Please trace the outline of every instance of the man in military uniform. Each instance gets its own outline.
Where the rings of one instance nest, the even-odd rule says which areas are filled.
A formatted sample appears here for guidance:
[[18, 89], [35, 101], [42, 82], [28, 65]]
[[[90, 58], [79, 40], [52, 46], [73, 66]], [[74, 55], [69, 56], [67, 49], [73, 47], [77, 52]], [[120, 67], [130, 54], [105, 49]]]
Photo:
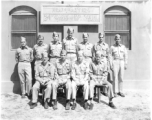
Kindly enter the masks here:
[[113, 72], [114, 76], [113, 85], [115, 96], [116, 97], [118, 95], [122, 96], [120, 97], [125, 97], [125, 95], [123, 93], [123, 85], [124, 73], [124, 69], [127, 69], [127, 59], [128, 57], [126, 47], [124, 45], [120, 44], [121, 38], [122, 37], [118, 34], [116, 34], [115, 37], [115, 43], [112, 47], [111, 45], [110, 53], [112, 57], [111, 66], [111, 68]]
[[[99, 36], [99, 40], [93, 47], [93, 56], [95, 57], [96, 52], [99, 51], [100, 51], [104, 54], [102, 59], [105, 63], [107, 67], [108, 73], [106, 77], [106, 81], [109, 73], [109, 78], [110, 80], [108, 81], [112, 81], [112, 73], [110, 71], [110, 67], [109, 63], [110, 65], [109, 60], [110, 60], [109, 57], [109, 45], [108, 44], [104, 42], [104, 34], [103, 33], [99, 33], [98, 38]], [[105, 89], [103, 89], [103, 93], [106, 97], [107, 95], [107, 90]]]
[[40, 35], [39, 34], [37, 43], [38, 44], [34, 45], [33, 51], [35, 62], [35, 66], [39, 64], [41, 64], [42, 60], [42, 53], [48, 53], [48, 45], [44, 43], [44, 37]]
[[93, 105], [92, 100], [93, 102], [94, 89], [95, 85], [107, 85], [108, 87], [108, 91], [107, 89], [108, 93], [109, 101], [109, 106], [115, 109], [116, 108], [112, 101], [112, 100], [114, 96], [113, 89], [111, 83], [110, 83], [106, 80], [107, 72], [107, 68], [105, 62], [101, 61], [101, 57], [105, 56], [103, 55], [105, 54], [101, 53], [101, 51], [97, 51], [99, 52], [96, 52], [95, 57], [95, 61], [91, 63], [90, 64], [90, 84], [89, 88], [90, 102], [90, 109], [93, 109]]
[[84, 57], [87, 63], [88, 61], [88, 63], [92, 62], [93, 51], [91, 50], [93, 50], [93, 46], [91, 42], [90, 44], [88, 41], [89, 34], [87, 33], [83, 33], [83, 42], [81, 42], [78, 46], [78, 51], [83, 51]]
[[55, 64], [56, 60], [58, 60], [60, 58], [60, 54], [62, 49], [62, 44], [59, 40], [59, 34], [55, 32], [53, 32], [53, 40], [55, 41], [51, 41], [51, 43], [49, 45], [49, 61]]
[[[64, 109], [69, 110], [70, 108], [70, 104], [71, 94], [72, 90], [70, 77], [71, 75], [71, 62], [67, 59], [66, 58], [67, 52], [64, 50], [62, 50], [61, 53], [61, 58], [57, 60], [56, 64], [55, 65], [57, 69], [58, 77], [58, 82], [57, 80], [58, 86], [64, 86], [65, 84], [66, 90], [66, 100], [67, 98], [66, 103], [66, 108]], [[57, 91], [56, 89], [55, 91]]]
[[32, 85], [32, 78], [31, 63], [33, 60], [33, 50], [26, 45], [26, 39], [25, 37], [21, 37], [21, 45], [17, 50], [15, 56], [16, 61], [18, 64], [18, 72], [20, 80], [21, 87], [22, 97], [23, 98], [25, 98], [26, 93], [29, 97], [30, 94], [30, 92]]
[[44, 98], [44, 108], [47, 109], [48, 109], [48, 102], [50, 101], [50, 97], [52, 90], [53, 87], [57, 77], [57, 71], [54, 65], [53, 64], [48, 62], [48, 55], [45, 51], [45, 53], [42, 53], [42, 61], [40, 65], [39, 63], [36, 67], [35, 72], [36, 72], [35, 75], [36, 82], [35, 83], [32, 90], [32, 103], [30, 107], [32, 109], [37, 106], [38, 92], [40, 89], [40, 87], [47, 88], [43, 91], [45, 91]]
[[67, 37], [63, 39], [63, 50], [64, 48], [67, 52], [67, 58], [72, 62], [74, 62], [76, 59], [76, 55], [78, 42], [76, 38], [74, 36], [73, 38], [74, 30], [74, 29], [70, 27], [69, 27], [67, 31], [68, 36]]
[[73, 105], [71, 109], [74, 110], [76, 107], [76, 95], [77, 87], [82, 86], [83, 86], [83, 90], [84, 102], [85, 100], [84, 104], [84, 108], [87, 109], [87, 105], [89, 88], [88, 84], [89, 76], [89, 64], [83, 59], [84, 55], [83, 57], [83, 51], [78, 51], [77, 56], [77, 60], [73, 63], [72, 67], [72, 71], [71, 75], [73, 79], [72, 82], [72, 93]]

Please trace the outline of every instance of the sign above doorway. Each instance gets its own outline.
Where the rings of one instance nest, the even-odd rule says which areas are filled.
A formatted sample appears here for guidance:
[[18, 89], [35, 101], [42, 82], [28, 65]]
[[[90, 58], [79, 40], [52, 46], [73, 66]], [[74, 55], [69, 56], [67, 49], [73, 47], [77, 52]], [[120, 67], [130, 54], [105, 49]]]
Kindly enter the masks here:
[[101, 24], [101, 6], [99, 5], [67, 5], [63, 4], [59, 5], [46, 4], [42, 4], [41, 7], [41, 24]]

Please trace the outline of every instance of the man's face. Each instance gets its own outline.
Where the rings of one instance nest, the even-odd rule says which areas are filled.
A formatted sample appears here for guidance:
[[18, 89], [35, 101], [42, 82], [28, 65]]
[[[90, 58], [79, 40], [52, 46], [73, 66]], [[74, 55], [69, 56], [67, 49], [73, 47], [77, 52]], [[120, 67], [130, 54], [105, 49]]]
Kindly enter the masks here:
[[73, 31], [68, 31], [68, 37], [71, 38], [73, 37]]
[[45, 65], [48, 61], [48, 57], [47, 56], [43, 56], [42, 60], [43, 58], [43, 62]]
[[101, 56], [97, 55], [96, 56], [96, 61], [99, 63], [101, 59]]
[[41, 38], [39, 41], [38, 39], [38, 44], [41, 45], [43, 44], [43, 40]]
[[120, 37], [116, 37], [115, 40], [117, 45], [119, 45], [121, 41]]
[[53, 39], [56, 43], [59, 39], [59, 38], [58, 34], [55, 34], [53, 35]]
[[104, 35], [100, 34], [99, 37], [99, 41], [102, 42], [103, 42], [104, 38]]
[[66, 54], [61, 54], [61, 59], [64, 60], [66, 59]]
[[23, 40], [22, 38], [21, 42], [21, 46], [24, 47], [26, 46], [26, 40]]
[[88, 42], [88, 35], [84, 34], [83, 37], [83, 39], [85, 43]]
[[79, 62], [82, 62], [83, 60], [83, 54], [78, 54], [77, 58]]

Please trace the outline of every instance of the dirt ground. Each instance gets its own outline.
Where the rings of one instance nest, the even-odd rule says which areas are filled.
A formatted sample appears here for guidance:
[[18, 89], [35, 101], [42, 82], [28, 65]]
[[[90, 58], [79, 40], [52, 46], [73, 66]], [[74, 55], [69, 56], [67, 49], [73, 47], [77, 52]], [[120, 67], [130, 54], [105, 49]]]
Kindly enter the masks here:
[[108, 98], [102, 95], [101, 99], [101, 103], [97, 103], [95, 99], [94, 102], [94, 109], [90, 111], [91, 110], [86, 110], [82, 107], [83, 103], [81, 98], [78, 98], [77, 101], [78, 102], [76, 110], [65, 110], [65, 98], [59, 97], [58, 108], [58, 110], [53, 110], [50, 106], [48, 110], [44, 109], [40, 102], [39, 102], [37, 107], [34, 109], [30, 109], [29, 102], [31, 101], [27, 98], [23, 99], [22, 100], [20, 95], [11, 93], [7, 94], [1, 94], [1, 119], [4, 120], [150, 120], [150, 91], [146, 90], [147, 91], [125, 91], [126, 98], [118, 97], [113, 99], [113, 101], [117, 107], [117, 109], [113, 109], [111, 108], [107, 105], [108, 101]]

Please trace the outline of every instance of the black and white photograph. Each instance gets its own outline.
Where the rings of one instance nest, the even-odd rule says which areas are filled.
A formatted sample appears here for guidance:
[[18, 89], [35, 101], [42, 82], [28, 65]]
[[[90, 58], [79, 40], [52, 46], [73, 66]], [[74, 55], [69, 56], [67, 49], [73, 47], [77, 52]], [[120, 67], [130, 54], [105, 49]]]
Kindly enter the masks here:
[[82, 1], [70, 0], [61, 1], [49, 0], [2, 0], [1, 3], [1, 59], [1, 69], [0, 73], [1, 79], [1, 93], [0, 97], [1, 105], [1, 120], [151, 120], [151, 97], [152, 93], [151, 88], [151, 42], [152, 38], [151, 33], [151, 11], [152, 5], [151, 0], [86, 0]]

